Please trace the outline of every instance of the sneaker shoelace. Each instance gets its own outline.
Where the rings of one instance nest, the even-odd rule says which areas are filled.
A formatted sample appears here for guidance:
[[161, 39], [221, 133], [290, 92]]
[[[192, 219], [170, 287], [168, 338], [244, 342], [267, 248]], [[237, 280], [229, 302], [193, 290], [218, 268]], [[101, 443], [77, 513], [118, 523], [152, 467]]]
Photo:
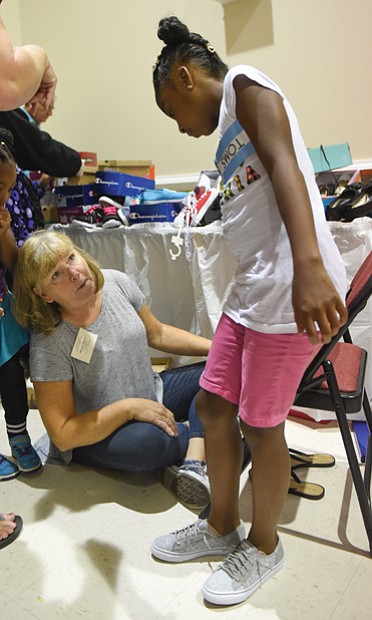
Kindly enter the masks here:
[[177, 543], [189, 537], [194, 535], [199, 534], [199, 527], [200, 521], [197, 521], [175, 532], [175, 538]]
[[26, 456], [32, 453], [34, 449], [33, 448], [30, 442], [29, 444], [18, 445], [16, 444], [12, 445], [12, 452], [15, 453], [16, 458], [18, 459], [18, 457]]
[[248, 569], [256, 565], [259, 574], [260, 576], [259, 564], [255, 555], [258, 553], [256, 549], [251, 546], [247, 541], [242, 541], [239, 545], [228, 557], [220, 567], [233, 579], [238, 580], [245, 577]]
[[206, 476], [206, 471], [205, 466], [202, 462], [198, 461], [193, 461], [195, 462], [187, 463], [183, 464], [180, 468], [181, 472], [184, 471], [192, 471], [198, 474], [199, 476], [204, 477]]

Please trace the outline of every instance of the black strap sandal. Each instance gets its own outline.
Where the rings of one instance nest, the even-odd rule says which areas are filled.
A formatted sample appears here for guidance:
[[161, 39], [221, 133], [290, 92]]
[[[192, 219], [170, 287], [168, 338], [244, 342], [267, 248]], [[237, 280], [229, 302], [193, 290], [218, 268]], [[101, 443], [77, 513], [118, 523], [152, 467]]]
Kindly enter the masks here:
[[335, 459], [332, 455], [325, 453], [306, 454], [306, 453], [290, 448], [289, 452], [291, 460], [291, 471], [303, 468], [308, 468], [312, 467], [321, 468], [333, 467], [335, 464]]

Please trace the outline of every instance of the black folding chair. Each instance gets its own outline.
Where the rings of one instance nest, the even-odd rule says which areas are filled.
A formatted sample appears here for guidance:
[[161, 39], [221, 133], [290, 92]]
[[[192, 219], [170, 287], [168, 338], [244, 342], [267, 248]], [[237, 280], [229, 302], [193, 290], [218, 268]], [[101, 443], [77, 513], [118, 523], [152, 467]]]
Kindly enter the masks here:
[[[353, 343], [349, 329], [356, 317], [366, 305], [372, 293], [372, 252], [370, 252], [352, 280], [346, 299], [348, 311], [348, 320], [331, 342], [322, 346], [312, 360], [304, 374], [293, 405], [326, 410], [333, 410], [336, 415], [343, 441], [351, 473], [367, 534], [372, 556], [372, 518], [370, 489], [371, 483], [372, 451], [372, 416], [370, 402], [364, 386], [367, 361], [367, 351]], [[359, 413], [363, 407], [368, 433], [363, 476], [358, 460], [358, 455], [352, 438], [347, 415]]]

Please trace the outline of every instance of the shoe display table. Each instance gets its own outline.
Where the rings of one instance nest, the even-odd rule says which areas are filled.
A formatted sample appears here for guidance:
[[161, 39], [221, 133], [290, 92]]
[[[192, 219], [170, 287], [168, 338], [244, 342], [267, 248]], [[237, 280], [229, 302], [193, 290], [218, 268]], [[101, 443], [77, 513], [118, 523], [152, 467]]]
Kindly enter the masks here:
[[[177, 246], [171, 241], [177, 234], [177, 228], [170, 223], [145, 224], [109, 229], [96, 228], [88, 229], [71, 225], [54, 224], [50, 228], [66, 233], [78, 245], [94, 256], [102, 268], [111, 268], [123, 271], [133, 278], [146, 297], [150, 309], [162, 321], [208, 337], [212, 337], [220, 315], [223, 304], [233, 280], [236, 267], [236, 262], [229, 252], [223, 238], [221, 220], [207, 226], [190, 229], [182, 234], [183, 243], [179, 256], [172, 261], [170, 250], [177, 254]], [[359, 266], [372, 248], [372, 218], [362, 217], [350, 223], [328, 222], [344, 261], [350, 282]], [[368, 350], [371, 365], [372, 353], [372, 304], [370, 303], [357, 320], [352, 334], [356, 343]], [[368, 374], [366, 386], [372, 396], [372, 372]]]
[[172, 259], [170, 252], [178, 254], [177, 245], [171, 242], [179, 230], [171, 223], [152, 223], [110, 229], [94, 228], [89, 229], [72, 225], [53, 224], [50, 228], [67, 234], [76, 244], [90, 253], [98, 262], [102, 268], [111, 268], [123, 271], [135, 281], [146, 297], [147, 303], [154, 314], [163, 322], [209, 337], [213, 336], [222, 308], [236, 269], [236, 262], [227, 249], [222, 233], [221, 221], [217, 221], [207, 226], [190, 229], [180, 235], [183, 241], [178, 258]]

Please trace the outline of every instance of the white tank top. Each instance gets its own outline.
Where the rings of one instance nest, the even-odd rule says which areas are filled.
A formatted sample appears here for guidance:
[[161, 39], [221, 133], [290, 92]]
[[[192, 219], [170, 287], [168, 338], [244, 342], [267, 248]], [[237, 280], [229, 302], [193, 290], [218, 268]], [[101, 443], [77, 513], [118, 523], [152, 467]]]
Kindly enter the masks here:
[[289, 120], [297, 161], [305, 179], [311, 203], [319, 247], [327, 271], [343, 300], [347, 287], [346, 274], [342, 259], [330, 232], [314, 173], [294, 112], [280, 89], [271, 79], [252, 67], [241, 65], [230, 70], [224, 81], [224, 89], [219, 118], [219, 144], [216, 155], [216, 165], [222, 177], [224, 186], [224, 197], [222, 203], [222, 215], [224, 235], [230, 251], [237, 259], [238, 266], [233, 287], [224, 307], [224, 312], [236, 322], [261, 332], [274, 333], [289, 333], [297, 331], [291, 299], [292, 293], [293, 265], [289, 239], [277, 205], [270, 180], [248, 136], [236, 118], [236, 98], [233, 81], [237, 75], [244, 75], [261, 85], [278, 93], [282, 99]]

